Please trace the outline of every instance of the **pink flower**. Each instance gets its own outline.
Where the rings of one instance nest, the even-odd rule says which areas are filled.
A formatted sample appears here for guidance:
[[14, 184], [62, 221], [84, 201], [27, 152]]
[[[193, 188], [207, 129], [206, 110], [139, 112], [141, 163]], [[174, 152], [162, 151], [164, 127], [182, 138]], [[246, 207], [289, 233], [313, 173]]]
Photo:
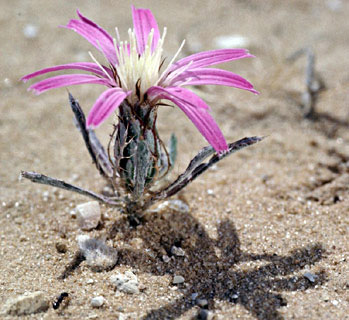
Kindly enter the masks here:
[[33, 84], [29, 89], [39, 94], [51, 89], [73, 85], [89, 83], [105, 85], [109, 88], [101, 94], [90, 111], [87, 121], [87, 127], [93, 128], [99, 125], [118, 108], [125, 99], [131, 104], [148, 104], [155, 107], [163, 99], [170, 100], [182, 110], [211, 145], [219, 152], [227, 150], [227, 144], [218, 126], [210, 114], [208, 105], [198, 96], [183, 86], [196, 85], [221, 85], [234, 87], [258, 93], [249, 82], [240, 76], [228, 71], [206, 67], [225, 62], [253, 56], [243, 49], [227, 49], [207, 51], [194, 54], [174, 62], [184, 44], [184, 42], [166, 68], [163, 68], [163, 45], [166, 33], [166, 27], [161, 37], [155, 18], [149, 9], [137, 9], [132, 6], [133, 23], [134, 29], [128, 31], [129, 41], [121, 42], [117, 33], [115, 40], [106, 31], [77, 11], [80, 20], [70, 20], [66, 28], [73, 30], [82, 36], [98, 49], [108, 60], [109, 66], [103, 66], [90, 54], [94, 62], [83, 62], [66, 64], [40, 70], [23, 77], [22, 81], [26, 81], [40, 75], [61, 70], [78, 70], [90, 72], [93, 74], [68, 74], [51, 77]]

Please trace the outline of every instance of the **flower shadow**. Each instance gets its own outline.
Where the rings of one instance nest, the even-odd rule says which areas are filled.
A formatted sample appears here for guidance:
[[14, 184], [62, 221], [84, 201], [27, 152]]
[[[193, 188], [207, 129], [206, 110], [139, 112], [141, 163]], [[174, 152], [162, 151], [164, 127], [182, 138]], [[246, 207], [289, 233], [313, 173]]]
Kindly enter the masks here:
[[[115, 223], [108, 237], [127, 243], [138, 237], [142, 240], [142, 249], [134, 250], [129, 246], [120, 250], [119, 264], [128, 265], [147, 273], [160, 276], [167, 275], [180, 275], [185, 279], [185, 283], [178, 285], [179, 291], [183, 293], [181, 297], [166, 305], [150, 311], [143, 319], [176, 319], [192, 308], [198, 309], [198, 318], [202, 317], [206, 310], [215, 310], [215, 301], [225, 301], [234, 304], [240, 304], [257, 319], [284, 319], [277, 309], [288, 304], [286, 299], [282, 297], [282, 291], [301, 291], [313, 287], [326, 281], [326, 276], [323, 272], [312, 274], [311, 280], [299, 272], [303, 269], [308, 268], [322, 259], [324, 250], [320, 244], [310, 245], [291, 251], [288, 255], [266, 254], [253, 254], [241, 251], [240, 241], [234, 224], [230, 221], [219, 222], [217, 226], [217, 239], [211, 238], [201, 223], [189, 213], [167, 212], [162, 214], [158, 213], [152, 213], [147, 222], [131, 230], [124, 221], [120, 220]], [[183, 249], [181, 256], [173, 254], [174, 247]], [[245, 264], [243, 268], [238, 268], [239, 264]]]

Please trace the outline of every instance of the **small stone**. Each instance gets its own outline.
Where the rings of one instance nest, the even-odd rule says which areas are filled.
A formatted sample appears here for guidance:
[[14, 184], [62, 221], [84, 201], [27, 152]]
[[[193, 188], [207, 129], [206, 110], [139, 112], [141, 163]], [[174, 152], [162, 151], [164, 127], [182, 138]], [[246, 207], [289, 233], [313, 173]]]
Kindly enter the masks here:
[[168, 263], [170, 261], [170, 257], [167, 255], [163, 255], [162, 258], [165, 263]]
[[118, 315], [118, 320], [125, 320], [126, 318], [126, 316], [124, 314], [120, 313]]
[[175, 277], [174, 275], [173, 282], [171, 283], [176, 284], [180, 284], [184, 283], [185, 280], [184, 277], [176, 275]]
[[98, 308], [102, 306], [105, 302], [105, 298], [102, 296], [98, 296], [91, 299], [91, 306], [95, 308]]
[[214, 318], [214, 314], [210, 311], [206, 309], [200, 309], [200, 310], [197, 317], [198, 320], [212, 320]]
[[304, 275], [304, 277], [310, 281], [312, 283], [313, 283], [317, 280], [316, 279], [317, 276], [309, 272], [305, 272]]
[[23, 315], [27, 315], [46, 311], [49, 307], [49, 300], [45, 298], [44, 292], [38, 291], [36, 292], [30, 293], [18, 296], [10, 299], [6, 301], [4, 308], [4, 313], [10, 315], [14, 315], [18, 316]]
[[127, 271], [123, 274], [119, 273], [115, 275], [111, 276], [110, 281], [115, 285], [117, 290], [120, 291], [130, 294], [135, 294], [139, 293], [138, 279], [136, 275], [132, 272], [131, 271]]
[[185, 252], [182, 248], [174, 246], [172, 246], [171, 251], [172, 254], [178, 256], [185, 256]]
[[208, 301], [205, 299], [197, 299], [196, 302], [197, 305], [201, 307], [205, 307], [208, 306]]
[[71, 218], [76, 219], [76, 210], [70, 210], [69, 213], [71, 217]]
[[213, 196], [214, 195], [214, 191], [212, 189], [208, 189], [207, 192], [207, 194]]
[[86, 235], [79, 235], [77, 238], [78, 245], [82, 254], [84, 257], [88, 266], [94, 271], [101, 272], [99, 271], [108, 270], [112, 268], [116, 265], [118, 257], [117, 249], [107, 246], [104, 241], [92, 238]]
[[97, 227], [98, 224], [101, 218], [101, 213], [99, 203], [96, 201], [92, 201], [81, 204], [79, 204], [76, 208], [77, 214], [77, 218], [79, 226], [82, 230], [91, 230]]
[[65, 200], [65, 195], [61, 193], [59, 193], [58, 196], [58, 200]]
[[323, 301], [328, 302], [330, 298], [329, 297], [326, 293], [322, 295], [322, 297]]
[[48, 202], [50, 195], [48, 191], [44, 191], [42, 195], [43, 199], [44, 202]]
[[191, 298], [194, 302], [196, 300], [199, 294], [195, 292], [195, 294], [194, 292], [191, 296]]
[[23, 33], [26, 38], [31, 39], [37, 37], [38, 31], [39, 30], [38, 26], [31, 24], [27, 24], [23, 29]]
[[339, 304], [338, 300], [332, 300], [331, 303], [335, 306], [337, 306]]
[[162, 213], [166, 211], [171, 210], [182, 213], [189, 213], [189, 209], [188, 205], [183, 202], [183, 201], [175, 199], [176, 200], [168, 200], [161, 203], [154, 211], [157, 212]]
[[67, 248], [66, 244], [65, 244], [61, 242], [57, 242], [55, 245], [55, 247], [58, 253], [66, 253], [68, 249]]
[[233, 294], [231, 297], [231, 298], [233, 301], [238, 299], [239, 295], [237, 294]]
[[12, 87], [13, 83], [12, 82], [9, 78], [6, 78], [2, 81], [4, 81], [4, 85], [8, 88]]
[[214, 43], [215, 47], [220, 49], [237, 48], [242, 48], [249, 47], [250, 43], [249, 39], [243, 36], [239, 35], [221, 35], [223, 36], [219, 36], [214, 39]]
[[130, 242], [130, 243], [133, 247], [137, 249], [141, 249], [143, 245], [143, 240], [140, 238], [133, 238]]

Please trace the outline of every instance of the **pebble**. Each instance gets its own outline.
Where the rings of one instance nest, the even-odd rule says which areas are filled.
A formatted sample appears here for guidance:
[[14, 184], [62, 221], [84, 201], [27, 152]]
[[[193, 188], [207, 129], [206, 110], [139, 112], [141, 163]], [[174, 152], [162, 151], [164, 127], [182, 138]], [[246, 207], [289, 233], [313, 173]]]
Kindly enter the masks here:
[[171, 283], [175, 284], [179, 284], [184, 283], [185, 280], [184, 277], [176, 275], [175, 277], [174, 275], [173, 282]]
[[119, 320], [125, 320], [126, 318], [126, 316], [124, 314], [120, 313], [119, 312], [118, 319]]
[[198, 314], [197, 319], [202, 320], [212, 320], [214, 318], [214, 314], [210, 311], [205, 309], [200, 309], [199, 313]]
[[92, 201], [80, 204], [76, 207], [76, 215], [80, 229], [85, 230], [91, 230], [97, 227], [98, 224], [101, 218], [101, 214], [100, 207], [99, 203], [96, 201]]
[[189, 213], [189, 207], [187, 204], [180, 200], [176, 199], [172, 200], [169, 200], [165, 201], [158, 205], [158, 207], [153, 211], [156, 212], [162, 213], [170, 210], [171, 210], [182, 213]]
[[68, 249], [66, 244], [65, 244], [61, 242], [57, 242], [55, 245], [55, 247], [58, 253], [66, 253]]
[[24, 36], [29, 39], [36, 38], [39, 30], [39, 27], [35, 25], [32, 24], [28, 24], [24, 26], [23, 31]]
[[46, 192], [43, 192], [42, 197], [43, 195], [43, 200], [44, 202], [48, 202], [49, 200], [50, 195], [48, 191], [44, 191]]
[[214, 191], [212, 189], [208, 189], [207, 192], [207, 194], [213, 196], [214, 195]]
[[249, 39], [241, 35], [234, 34], [236, 35], [225, 35], [219, 36], [214, 39], [214, 45], [219, 49], [242, 48], [244, 48], [249, 47], [250, 43]]
[[[3, 81], [5, 86], [8, 88], [12, 87], [13, 83], [12, 82], [9, 78], [5, 78]], [[4, 202], [3, 203], [4, 205]], [[6, 203], [5, 204], [6, 206]]]
[[208, 305], [208, 301], [205, 299], [197, 299], [196, 302], [197, 305], [201, 307], [206, 307]]
[[14, 315], [18, 316], [23, 315], [27, 315], [35, 313], [42, 312], [46, 311], [49, 307], [49, 300], [45, 298], [44, 292], [39, 291], [30, 293], [11, 298], [7, 300], [4, 306], [4, 313], [10, 315]]
[[174, 246], [172, 246], [171, 251], [172, 254], [176, 256], [185, 256], [185, 252], [182, 248]]
[[239, 295], [237, 294], [233, 294], [231, 297], [232, 300], [237, 300], [239, 297]]
[[168, 263], [170, 261], [170, 257], [167, 255], [163, 255], [162, 258], [165, 263]]
[[120, 291], [130, 294], [135, 294], [139, 293], [139, 288], [138, 279], [136, 275], [132, 272], [131, 271], [127, 271], [123, 274], [119, 273], [110, 277], [110, 281], [111, 281], [113, 285], [115, 285], [117, 290]]
[[117, 249], [107, 246], [104, 241], [92, 238], [86, 235], [79, 235], [77, 238], [78, 245], [82, 254], [86, 260], [87, 265], [93, 270], [99, 272], [99, 271], [108, 270], [112, 268], [116, 265], [118, 257]]
[[317, 280], [316, 279], [317, 276], [309, 272], [305, 272], [304, 275], [304, 277], [310, 281], [312, 283], [313, 283]]
[[331, 303], [335, 306], [337, 306], [339, 304], [338, 300], [332, 300]]
[[199, 294], [195, 292], [195, 294], [194, 292], [191, 296], [191, 299], [195, 301], [197, 298]]
[[91, 302], [91, 306], [95, 308], [101, 307], [105, 302], [105, 298], [102, 296], [99, 296], [92, 298], [90, 304]]
[[76, 219], [76, 210], [71, 210], [69, 211], [69, 208], [67, 212], [69, 212], [70, 216], [72, 217], [70, 218]]

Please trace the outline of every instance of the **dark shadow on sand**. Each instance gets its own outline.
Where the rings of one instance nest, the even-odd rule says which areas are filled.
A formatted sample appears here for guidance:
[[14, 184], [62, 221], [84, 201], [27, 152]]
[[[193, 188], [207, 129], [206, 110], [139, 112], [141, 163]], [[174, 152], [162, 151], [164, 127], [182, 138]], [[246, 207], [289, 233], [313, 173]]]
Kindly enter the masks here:
[[[313, 283], [300, 272], [305, 266], [310, 267], [323, 258], [324, 251], [321, 244], [309, 245], [292, 251], [287, 255], [283, 256], [275, 254], [254, 254], [243, 252], [240, 247], [240, 241], [234, 225], [231, 221], [223, 221], [217, 224], [218, 239], [213, 239], [209, 237], [202, 224], [190, 214], [186, 214], [170, 211], [163, 214], [151, 213], [145, 223], [133, 229], [127, 225], [126, 219], [122, 219], [116, 222], [109, 234], [109, 238], [121, 239], [126, 242], [139, 237], [143, 240], [143, 247], [151, 251], [139, 250], [121, 249], [118, 264], [128, 265], [141, 271], [160, 276], [168, 274], [173, 275], [182, 275], [185, 279], [185, 285], [179, 284], [179, 291], [183, 290], [183, 296], [176, 300], [155, 310], [151, 310], [143, 319], [174, 319], [180, 316], [193, 307], [198, 310], [198, 318], [205, 314], [205, 310], [215, 310], [214, 300], [221, 300], [236, 304], [240, 304], [258, 319], [284, 319], [277, 309], [288, 304], [286, 299], [282, 297], [282, 291], [303, 291], [322, 283], [327, 280], [324, 273], [313, 273], [314, 279]], [[252, 267], [246, 271], [233, 271], [236, 264], [252, 261], [264, 261], [257, 266]], [[185, 251], [185, 256], [175, 256], [170, 252], [173, 246], [181, 248]], [[197, 305], [198, 299], [207, 300], [207, 305], [200, 309]], [[164, 254], [171, 258], [167, 263], [163, 261]], [[193, 300], [193, 294], [199, 295]]]

